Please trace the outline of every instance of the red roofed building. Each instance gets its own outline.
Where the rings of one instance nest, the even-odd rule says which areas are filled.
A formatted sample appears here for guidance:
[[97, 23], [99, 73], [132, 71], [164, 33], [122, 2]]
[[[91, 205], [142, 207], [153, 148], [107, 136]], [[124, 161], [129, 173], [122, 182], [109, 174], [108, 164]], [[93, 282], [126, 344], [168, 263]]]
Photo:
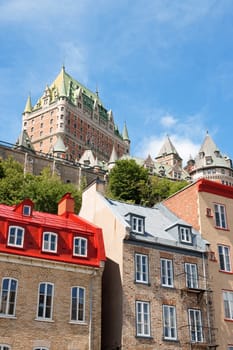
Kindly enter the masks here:
[[58, 215], [39, 212], [35, 211], [33, 203], [30, 199], [26, 199], [21, 203], [15, 206], [0, 205], [0, 284], [1, 288], [0, 301], [0, 349], [9, 350], [19, 349], [26, 350], [54, 350], [65, 349], [69, 350], [100, 349], [101, 321], [101, 284], [105, 255], [102, 230], [74, 214], [74, 201], [70, 194], [66, 194], [58, 204]]

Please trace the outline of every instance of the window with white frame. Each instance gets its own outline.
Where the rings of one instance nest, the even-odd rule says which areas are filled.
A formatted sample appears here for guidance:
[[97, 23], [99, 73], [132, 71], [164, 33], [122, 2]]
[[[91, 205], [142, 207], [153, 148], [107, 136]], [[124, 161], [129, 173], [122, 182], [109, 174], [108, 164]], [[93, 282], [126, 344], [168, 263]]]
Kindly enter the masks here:
[[175, 306], [163, 305], [163, 333], [164, 339], [170, 339], [174, 340], [177, 339], [176, 319], [176, 310]]
[[10, 350], [10, 346], [9, 346], [5, 344], [0, 344], [0, 350]]
[[160, 260], [161, 274], [161, 282], [162, 286], [171, 287], [173, 287], [173, 261], [170, 259], [161, 258]]
[[85, 289], [81, 287], [72, 287], [71, 290], [71, 321], [74, 321], [81, 322], [85, 321]]
[[53, 293], [54, 285], [46, 282], [47, 283], [40, 283], [39, 286], [38, 297], [38, 301], [37, 318], [40, 319], [46, 320], [50, 320], [52, 319], [53, 299]]
[[132, 219], [132, 232], [139, 233], [139, 234], [143, 234], [144, 232], [144, 219], [141, 217], [133, 216]]
[[225, 318], [233, 320], [233, 292], [231, 291], [223, 291], [224, 310], [224, 312]]
[[191, 244], [192, 242], [192, 237], [191, 228], [189, 227], [180, 227], [180, 241], [184, 243], [188, 243]]
[[82, 256], [86, 257], [87, 255], [87, 239], [82, 237], [74, 237], [73, 248], [73, 254], [76, 256]]
[[227, 246], [222, 245], [218, 245], [219, 260], [220, 270], [224, 271], [229, 272], [231, 271], [230, 256], [230, 248]]
[[228, 350], [233, 350], [233, 344], [232, 346], [228, 346]]
[[201, 310], [195, 309], [189, 309], [188, 312], [189, 316], [189, 320], [190, 336], [191, 342], [203, 342], [203, 334], [202, 319]]
[[186, 286], [189, 288], [194, 288], [192, 289], [198, 288], [198, 280], [197, 265], [195, 264], [189, 263], [185, 263], [185, 267], [186, 281]]
[[56, 253], [57, 251], [57, 234], [52, 232], [44, 232], [43, 235], [43, 244], [42, 249], [43, 251]]
[[0, 315], [3, 316], [15, 316], [16, 302], [17, 287], [18, 283], [16, 279], [10, 278], [3, 278], [2, 281], [1, 290], [0, 309]]
[[18, 247], [22, 248], [23, 247], [24, 239], [24, 228], [17, 226], [9, 226], [8, 235], [8, 245], [11, 246]]
[[137, 254], [139, 253], [135, 254], [135, 278], [136, 282], [144, 283], [148, 283], [148, 256], [143, 254]]
[[26, 216], [30, 216], [31, 214], [31, 206], [29, 205], [24, 205], [23, 208], [23, 215]]
[[136, 332], [137, 336], [141, 336], [144, 337], [150, 336], [150, 303], [148, 302], [140, 301], [136, 301]]
[[215, 218], [216, 227], [222, 228], [225, 229], [227, 228], [226, 217], [225, 206], [220, 204], [214, 204], [214, 208]]

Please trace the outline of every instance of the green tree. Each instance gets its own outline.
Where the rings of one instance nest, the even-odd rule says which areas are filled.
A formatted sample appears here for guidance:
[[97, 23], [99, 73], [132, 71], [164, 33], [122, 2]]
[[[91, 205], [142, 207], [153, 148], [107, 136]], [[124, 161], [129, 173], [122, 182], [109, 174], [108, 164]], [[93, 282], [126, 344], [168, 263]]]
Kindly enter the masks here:
[[0, 172], [0, 202], [5, 204], [12, 205], [21, 201], [25, 198], [29, 198], [34, 202], [36, 210], [46, 212], [57, 213], [57, 206], [59, 201], [65, 193], [70, 192], [75, 200], [75, 211], [78, 212], [81, 205], [81, 192], [76, 188], [74, 184], [69, 183], [65, 184], [55, 175], [52, 175], [50, 169], [46, 168], [43, 170], [41, 175], [37, 176], [28, 173], [25, 176], [22, 165], [12, 158], [7, 158], [9, 159], [0, 162], [0, 169], [3, 168], [2, 177]]
[[112, 198], [125, 201], [130, 202], [137, 204], [141, 204], [144, 200], [145, 192], [149, 192], [147, 188], [149, 184], [149, 175], [147, 169], [140, 166], [132, 159], [128, 160], [118, 160], [113, 168], [110, 172], [108, 180], [108, 184], [107, 195]]

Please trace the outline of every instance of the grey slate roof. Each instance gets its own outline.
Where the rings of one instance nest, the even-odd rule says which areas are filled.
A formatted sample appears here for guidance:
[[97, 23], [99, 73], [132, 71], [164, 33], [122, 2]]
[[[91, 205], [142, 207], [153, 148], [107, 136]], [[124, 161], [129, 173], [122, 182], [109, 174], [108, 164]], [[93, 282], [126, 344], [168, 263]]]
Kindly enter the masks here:
[[175, 154], [180, 157], [176, 149], [172, 143], [169, 137], [170, 136], [167, 136], [156, 158], [158, 158], [164, 156], [164, 154]]
[[[145, 234], [133, 234], [135, 239], [141, 241], [154, 243], [161, 244], [169, 246], [174, 247], [202, 252], [206, 251], [206, 245], [208, 242], [201, 237], [200, 233], [192, 228], [191, 225], [177, 217], [162, 204], [160, 204], [153, 208], [150, 208], [126, 203], [109, 199], [106, 199], [113, 213], [124, 223], [126, 228], [130, 229], [130, 223], [127, 216], [129, 213], [135, 215], [145, 217]], [[194, 237], [194, 244], [191, 246], [180, 242], [179, 238], [178, 229], [179, 225], [183, 226], [187, 226], [192, 229], [192, 233]]]

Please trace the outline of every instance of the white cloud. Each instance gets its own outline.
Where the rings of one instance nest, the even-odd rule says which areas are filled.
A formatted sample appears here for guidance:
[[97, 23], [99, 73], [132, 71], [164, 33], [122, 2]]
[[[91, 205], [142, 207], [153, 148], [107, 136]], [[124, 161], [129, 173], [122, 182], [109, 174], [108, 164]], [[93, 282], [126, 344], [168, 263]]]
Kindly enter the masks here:
[[168, 114], [168, 115], [163, 116], [160, 121], [161, 125], [164, 127], [169, 128], [173, 126], [177, 123], [177, 119], [171, 115]]

